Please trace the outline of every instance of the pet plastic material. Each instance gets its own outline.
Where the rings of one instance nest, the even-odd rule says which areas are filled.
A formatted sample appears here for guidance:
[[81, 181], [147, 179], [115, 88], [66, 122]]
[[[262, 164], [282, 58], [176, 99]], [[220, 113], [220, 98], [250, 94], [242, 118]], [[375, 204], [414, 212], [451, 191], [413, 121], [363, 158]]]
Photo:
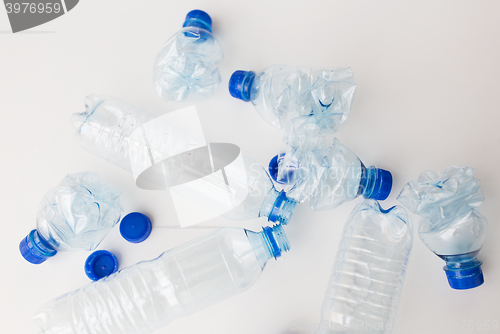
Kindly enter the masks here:
[[80, 289], [54, 299], [39, 310], [35, 317], [35, 321], [44, 334], [125, 334], [137, 333], [146, 334], [165, 326], [178, 317], [187, 316], [240, 293], [251, 287], [257, 280], [269, 259], [281, 256], [282, 252], [289, 250], [289, 243], [281, 225], [270, 227], [264, 227], [262, 232], [254, 232], [238, 228], [224, 228], [165, 252], [155, 260], [143, 261]]
[[406, 184], [398, 197], [399, 201], [412, 212], [422, 217], [419, 227], [419, 236], [423, 243], [432, 251], [446, 262], [445, 270], [450, 286], [455, 289], [467, 289], [477, 287], [483, 283], [484, 279], [481, 267], [482, 262], [477, 260], [477, 256], [486, 238], [488, 225], [486, 218], [479, 213], [479, 208], [484, 200], [484, 195], [480, 187], [480, 181], [474, 177], [475, 169], [468, 167], [451, 166], [441, 172], [426, 171], [421, 174], [417, 182], [412, 181]]
[[99, 250], [92, 253], [86, 260], [84, 268], [87, 277], [94, 281], [97, 281], [102, 278], [110, 275], [114, 273], [118, 270], [118, 261], [114, 254], [106, 250]]
[[152, 230], [152, 224], [148, 216], [138, 212], [135, 212], [127, 214], [120, 223], [120, 233], [123, 238], [128, 241], [132, 243], [138, 243], [142, 242], [148, 238]]
[[396, 206], [386, 210], [382, 209], [376, 200], [367, 200], [354, 208], [345, 225], [323, 303], [320, 326], [315, 334], [352, 333], [374, 333], [387, 334], [391, 332], [401, 294], [413, 240], [412, 224], [404, 208]]
[[288, 179], [294, 178], [293, 185], [287, 192], [288, 197], [298, 202], [309, 200], [309, 204], [312, 210], [331, 210], [346, 202], [360, 196], [371, 199], [384, 200], [389, 196], [392, 186], [392, 174], [388, 171], [372, 166], [366, 167], [354, 153], [335, 139], [331, 147], [309, 151], [299, 162], [298, 158], [292, 174], [289, 174]]
[[200, 10], [193, 10], [187, 14], [182, 30], [173, 35], [165, 44], [155, 60], [153, 75], [154, 87], [159, 96], [166, 101], [199, 101], [210, 97], [214, 92], [221, 82], [221, 78], [218, 67], [224, 56], [222, 48], [217, 40], [212, 36], [212, 20], [208, 14]]
[[48, 191], [39, 205], [37, 216], [37, 228], [31, 231], [27, 237], [20, 242], [20, 252], [26, 260], [34, 264], [40, 264], [60, 251], [76, 250], [77, 249], [90, 251], [96, 248], [111, 229], [120, 219], [123, 209], [120, 203], [120, 192], [111, 185], [100, 180], [98, 174], [93, 172], [85, 172], [81, 173], [68, 174], [57, 187]]

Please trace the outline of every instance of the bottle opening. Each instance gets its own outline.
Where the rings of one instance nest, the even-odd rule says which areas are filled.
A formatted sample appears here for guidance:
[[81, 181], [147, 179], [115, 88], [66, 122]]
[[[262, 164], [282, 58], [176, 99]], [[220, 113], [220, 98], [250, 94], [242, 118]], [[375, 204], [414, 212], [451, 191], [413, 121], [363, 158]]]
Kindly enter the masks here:
[[277, 224], [272, 227], [263, 227], [263, 235], [269, 250], [272, 256], [276, 259], [281, 256], [281, 253], [290, 250], [290, 244], [281, 224]]
[[281, 191], [276, 198], [273, 205], [271, 211], [268, 216], [268, 220], [272, 222], [280, 223], [284, 225], [287, 225], [293, 214], [296, 206], [297, 202], [291, 199], [286, 196], [286, 192]]

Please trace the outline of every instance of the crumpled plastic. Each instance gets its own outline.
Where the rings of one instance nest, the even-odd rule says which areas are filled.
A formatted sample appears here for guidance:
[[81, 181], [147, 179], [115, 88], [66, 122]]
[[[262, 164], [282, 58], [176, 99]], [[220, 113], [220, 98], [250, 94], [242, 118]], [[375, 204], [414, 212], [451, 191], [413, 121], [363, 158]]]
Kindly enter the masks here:
[[81, 172], [67, 175], [56, 188], [50, 189], [45, 195], [40, 204], [37, 215], [37, 230], [58, 250], [68, 250], [81, 249], [90, 251], [95, 249], [107, 234], [120, 219], [123, 209], [120, 203], [120, 192], [109, 184], [100, 180], [98, 174], [94, 172]]
[[218, 66], [224, 56], [221, 46], [209, 31], [195, 27], [185, 27], [166, 42], [155, 60], [153, 75], [154, 86], [157, 94], [166, 101], [175, 101], [179, 102], [194, 101], [199, 101], [207, 98], [211, 96], [222, 81]]
[[480, 187], [480, 181], [474, 177], [475, 169], [468, 167], [451, 166], [441, 172], [426, 171], [421, 174], [417, 182], [412, 181], [406, 184], [397, 199], [410, 211], [422, 217], [419, 227], [419, 234], [422, 241], [433, 251], [439, 255], [465, 254], [480, 249], [486, 237], [487, 225], [487, 219], [479, 213], [479, 209], [484, 199], [484, 195]]

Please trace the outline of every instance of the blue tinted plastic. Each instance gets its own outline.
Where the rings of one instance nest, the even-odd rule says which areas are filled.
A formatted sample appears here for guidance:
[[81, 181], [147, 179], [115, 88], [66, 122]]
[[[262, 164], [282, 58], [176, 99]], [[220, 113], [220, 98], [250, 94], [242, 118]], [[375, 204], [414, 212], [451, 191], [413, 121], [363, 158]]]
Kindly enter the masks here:
[[145, 215], [141, 213], [137, 212], [127, 214], [120, 223], [120, 233], [124, 239], [130, 242], [135, 243], [139, 243], [147, 239], [151, 232], [152, 228], [152, 224], [149, 218]]
[[108, 251], [104, 250], [100, 250], [92, 253], [86, 260], [84, 268], [87, 277], [94, 281], [97, 281], [102, 278], [110, 275], [114, 273], [118, 270], [118, 261], [114, 254]]
[[20, 250], [25, 259], [32, 263], [41, 263], [59, 251], [73, 250], [77, 249], [88, 250], [94, 250], [111, 229], [120, 220], [122, 209], [119, 201], [120, 192], [110, 185], [100, 180], [97, 173], [88, 172], [67, 175], [56, 188], [49, 190], [45, 195], [39, 206], [37, 217], [37, 229], [32, 231], [20, 244]]
[[91, 328], [93, 334], [147, 334], [165, 326], [177, 318], [189, 315], [237, 295], [250, 288], [259, 278], [269, 259], [276, 258], [289, 249], [289, 243], [281, 225], [270, 227], [264, 227], [262, 232], [255, 232], [238, 228], [223, 228], [186, 243], [168, 251], [151, 261], [143, 261], [75, 291], [59, 297], [46, 304], [35, 317], [35, 321], [43, 333], [74, 333], [74, 328], [86, 329]]
[[206, 12], [199, 10], [192, 10], [187, 14], [183, 27], [196, 27], [204, 29], [210, 32], [212, 32], [212, 22], [211, 18]]
[[423, 243], [432, 251], [446, 262], [445, 270], [450, 286], [455, 289], [467, 289], [481, 285], [484, 280], [481, 268], [481, 262], [476, 258], [486, 238], [488, 224], [486, 218], [479, 213], [479, 208], [484, 200], [484, 196], [479, 184], [479, 180], [474, 177], [475, 170], [468, 167], [451, 166], [439, 173], [428, 171], [422, 173], [417, 182], [412, 181], [406, 184], [398, 197], [399, 201], [411, 211], [422, 217], [419, 227], [419, 236]]
[[158, 95], [166, 101], [191, 102], [204, 100], [212, 95], [221, 82], [221, 78], [218, 66], [224, 56], [221, 46], [211, 33], [211, 20], [208, 14], [199, 10], [194, 10], [187, 15], [183, 29], [172, 36], [165, 44], [156, 58], [153, 73], [153, 80], [155, 89]]
[[240, 99], [246, 102], [250, 101], [250, 90], [252, 86], [255, 76], [255, 72], [249, 71], [235, 71], [230, 78], [228, 87], [231, 95], [232, 96], [238, 99]]

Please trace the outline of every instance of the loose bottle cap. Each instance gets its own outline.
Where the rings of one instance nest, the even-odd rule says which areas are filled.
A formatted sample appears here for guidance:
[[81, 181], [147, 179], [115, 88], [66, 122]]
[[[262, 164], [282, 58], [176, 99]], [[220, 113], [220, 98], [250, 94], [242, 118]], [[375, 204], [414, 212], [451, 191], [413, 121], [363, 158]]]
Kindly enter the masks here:
[[151, 232], [152, 228], [152, 224], [149, 218], [145, 215], [138, 212], [134, 212], [130, 213], [123, 218], [120, 224], [120, 233], [124, 239], [130, 242], [135, 243], [139, 243], [147, 239]]
[[201, 28], [206, 30], [210, 32], [212, 32], [212, 21], [210, 16], [205, 12], [201, 10], [192, 10], [187, 14], [183, 27], [187, 27], [189, 26]]
[[50, 244], [41, 237], [36, 229], [33, 229], [20, 243], [19, 248], [22, 256], [29, 262], [33, 264], [40, 264], [46, 261], [47, 258], [54, 256], [58, 252], [52, 248]]
[[255, 73], [251, 71], [243, 71], [239, 70], [234, 72], [230, 78], [228, 87], [231, 95], [235, 98], [240, 99], [246, 102], [250, 101], [250, 89], [252, 84], [255, 77]]
[[118, 261], [116, 257], [110, 252], [105, 250], [99, 250], [92, 253], [86, 260], [84, 268], [86, 273], [87, 277], [94, 281], [96, 281], [104, 277], [106, 277], [114, 273], [118, 270]]

